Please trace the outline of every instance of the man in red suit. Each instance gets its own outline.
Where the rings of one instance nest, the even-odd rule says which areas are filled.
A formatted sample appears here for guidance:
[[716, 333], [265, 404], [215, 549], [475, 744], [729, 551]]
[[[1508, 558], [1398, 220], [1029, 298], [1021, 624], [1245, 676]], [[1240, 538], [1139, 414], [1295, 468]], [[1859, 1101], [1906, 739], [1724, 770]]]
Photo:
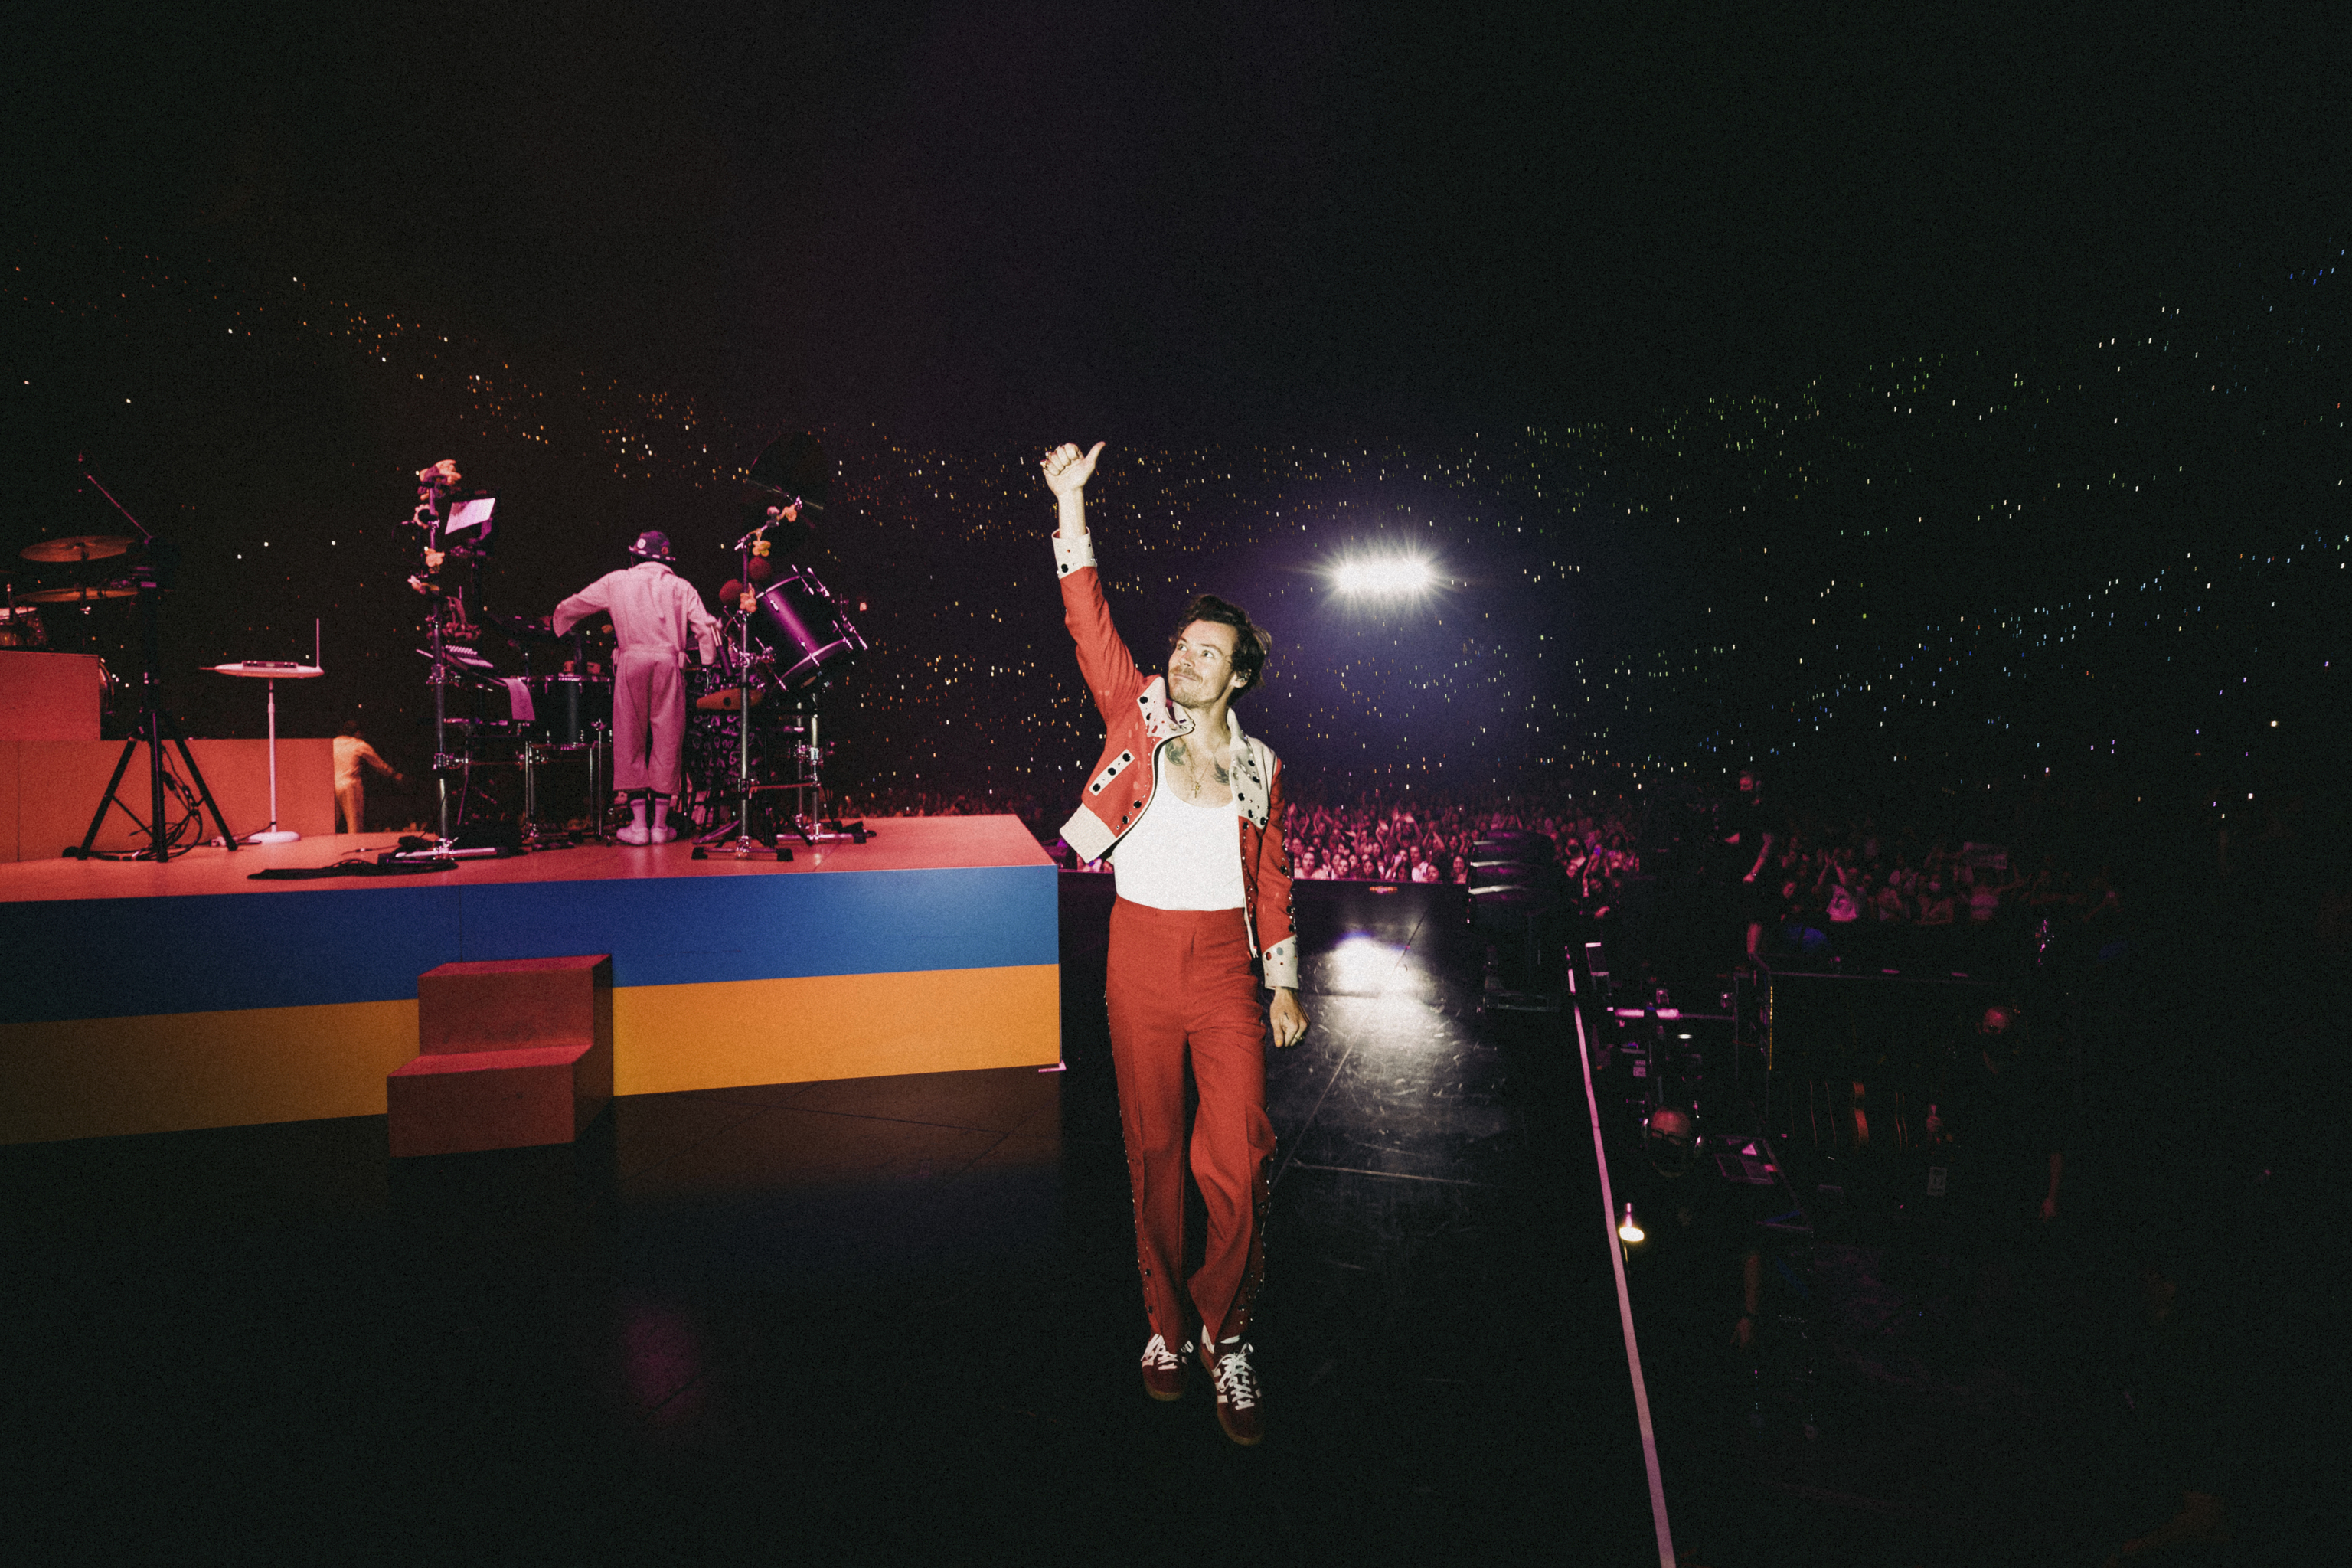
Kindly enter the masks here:
[[[1206, 594], [1195, 599], [1173, 636], [1164, 674], [1145, 675], [1115, 628], [1102, 592], [1086, 522], [1083, 491], [1103, 448], [1063, 445], [1042, 464], [1060, 515], [1054, 542], [1066, 610], [1086, 684], [1107, 724], [1106, 748], [1062, 837], [1087, 859], [1109, 858], [1118, 879], [1109, 940], [1107, 1000], [1150, 1336], [1142, 1357], [1146, 1391], [1163, 1401], [1182, 1395], [1187, 1355], [1196, 1351], [1216, 1390], [1219, 1422], [1231, 1440], [1248, 1447], [1262, 1440], [1264, 1413], [1246, 1330], [1263, 1276], [1263, 1234], [1275, 1138], [1265, 1110], [1264, 1045], [1269, 1021], [1276, 1046], [1292, 1046], [1308, 1028], [1299, 1004], [1281, 764], [1265, 743], [1244, 735], [1231, 710], [1236, 697], [1263, 681], [1268, 640], [1238, 606]], [[1189, 1138], [1189, 1170], [1205, 1202], [1207, 1230], [1202, 1265], [1181, 1282], [1187, 1146], [1183, 1084], [1188, 1062], [1200, 1100]], [[1273, 1000], [1260, 1014], [1254, 957]]]

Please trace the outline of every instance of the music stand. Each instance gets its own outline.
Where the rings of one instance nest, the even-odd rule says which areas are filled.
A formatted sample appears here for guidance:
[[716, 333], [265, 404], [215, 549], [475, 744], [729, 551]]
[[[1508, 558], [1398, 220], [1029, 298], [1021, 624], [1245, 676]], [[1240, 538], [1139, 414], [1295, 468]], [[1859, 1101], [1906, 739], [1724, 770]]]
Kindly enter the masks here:
[[467, 549], [487, 552], [494, 532], [496, 497], [478, 495], [469, 499], [452, 500], [446, 518], [439, 527], [439, 548], [446, 550]]
[[275, 682], [279, 679], [300, 679], [322, 677], [324, 668], [294, 661], [247, 661], [206, 668], [217, 673], [236, 677], [264, 679], [268, 684], [268, 747], [269, 786], [269, 828], [251, 835], [247, 841], [258, 844], [279, 844], [299, 841], [300, 833], [278, 828], [276, 750]]

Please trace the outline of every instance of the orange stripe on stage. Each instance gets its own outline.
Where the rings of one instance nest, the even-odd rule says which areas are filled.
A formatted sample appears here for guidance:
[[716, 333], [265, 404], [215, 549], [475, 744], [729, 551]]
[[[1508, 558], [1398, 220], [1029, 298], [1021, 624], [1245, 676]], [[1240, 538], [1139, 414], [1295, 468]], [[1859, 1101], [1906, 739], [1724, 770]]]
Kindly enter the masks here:
[[386, 1113], [385, 1076], [417, 1054], [417, 1004], [411, 1000], [0, 1025], [0, 1143], [30, 1142]]
[[1052, 1064], [1059, 1058], [1059, 966], [1045, 965], [774, 979], [687, 985], [632, 987], [614, 991], [615, 1092], [632, 1094], [858, 1077]]
[[[385, 1113], [385, 1076], [417, 1054], [416, 1002], [394, 1001], [0, 1025], [0, 1145]], [[1054, 1063], [1059, 1057], [1059, 967], [1036, 965], [632, 987], [614, 991], [615, 1092], [625, 1094]]]

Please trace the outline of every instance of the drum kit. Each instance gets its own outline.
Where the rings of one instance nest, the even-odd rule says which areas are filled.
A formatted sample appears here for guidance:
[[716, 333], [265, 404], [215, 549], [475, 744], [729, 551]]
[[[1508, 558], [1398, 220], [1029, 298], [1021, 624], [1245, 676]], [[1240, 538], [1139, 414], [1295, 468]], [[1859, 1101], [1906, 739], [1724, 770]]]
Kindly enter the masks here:
[[[785, 831], [812, 845], [839, 836], [863, 842], [863, 830], [828, 827], [824, 805], [819, 698], [868, 647], [839, 601], [812, 571], [790, 566], [758, 595], [749, 616], [734, 605], [721, 620], [726, 635], [717, 664], [690, 673], [686, 766], [698, 795], [688, 809], [704, 826], [697, 844], [703, 850], [729, 839], [738, 853], [754, 853]], [[787, 797], [789, 808], [779, 812], [765, 796]]]
[[722, 589], [724, 636], [719, 665], [696, 692], [688, 731], [688, 768], [699, 794], [688, 811], [703, 826], [694, 853], [699, 858], [725, 840], [738, 858], [772, 851], [786, 858], [781, 829], [811, 845], [840, 838], [864, 843], [866, 829], [826, 819], [823, 783], [819, 696], [868, 648], [839, 600], [811, 570], [795, 565], [775, 570], [776, 551], [797, 542], [803, 510], [822, 510], [830, 494], [831, 468], [814, 435], [792, 432], [772, 441], [745, 476], [742, 501], [757, 520], [732, 545], [740, 575]]
[[[720, 846], [740, 856], [791, 856], [779, 841], [788, 835], [812, 844], [836, 837], [864, 840], [864, 829], [826, 821], [819, 723], [823, 695], [868, 648], [838, 597], [806, 566], [772, 566], [773, 548], [805, 507], [823, 506], [831, 469], [812, 436], [780, 437], [746, 475], [741, 500], [757, 521], [729, 550], [739, 556], [740, 577], [723, 595], [723, 644], [716, 661], [687, 669], [689, 710], [682, 756], [688, 786], [673, 811], [695, 826], [698, 858]], [[609, 626], [583, 625], [558, 636], [545, 620], [469, 609], [471, 575], [448, 572], [448, 563], [478, 564], [488, 538], [452, 539], [446, 521], [461, 508], [453, 465], [420, 471], [420, 502], [414, 521], [425, 528], [428, 575], [410, 580], [428, 599], [425, 657], [435, 698], [436, 784], [441, 816], [439, 842], [407, 852], [420, 858], [562, 846], [576, 837], [541, 820], [541, 772], [576, 759], [585, 762], [591, 837], [610, 840], [613, 666]], [[499, 642], [514, 651], [521, 668], [509, 671], [483, 651]], [[520, 775], [520, 801], [509, 797], [496, 780], [509, 768]], [[751, 610], [741, 607], [741, 583], [754, 584]]]
[[[454, 462], [418, 471], [418, 503], [408, 521], [423, 532], [425, 570], [407, 580], [427, 600], [423, 648], [432, 696], [438, 839], [407, 839], [396, 858], [436, 858], [563, 846], [574, 836], [541, 822], [541, 772], [569, 758], [584, 760], [591, 837], [610, 841], [613, 683], [610, 628], [582, 626], [558, 637], [546, 621], [478, 611], [480, 567], [497, 515], [493, 498], [465, 492]], [[740, 574], [723, 596], [723, 644], [716, 662], [688, 671], [691, 703], [684, 752], [688, 790], [673, 810], [696, 826], [698, 858], [721, 845], [740, 856], [791, 857], [781, 839], [865, 841], [865, 828], [826, 818], [820, 708], [824, 694], [868, 649], [840, 600], [809, 568], [778, 562], [798, 541], [801, 513], [828, 500], [832, 468], [813, 435], [777, 437], [744, 475], [739, 501], [752, 526], [730, 546]], [[108, 811], [121, 808], [151, 843], [138, 857], [164, 860], [194, 844], [207, 809], [227, 845], [236, 845], [158, 690], [155, 616], [169, 552], [88, 472], [83, 476], [137, 531], [41, 540], [21, 552], [44, 574], [30, 589], [9, 583], [0, 599], [0, 648], [44, 649], [52, 642], [46, 612], [134, 597], [140, 603], [145, 662], [142, 710], [78, 855], [88, 858]], [[143, 821], [120, 793], [135, 748], [150, 745], [149, 813]], [[497, 638], [519, 655], [520, 671], [505, 669], [484, 651]], [[294, 677], [295, 667], [238, 667], [226, 672]], [[499, 781], [507, 768], [520, 774], [520, 801]], [[273, 751], [271, 838], [277, 831]]]

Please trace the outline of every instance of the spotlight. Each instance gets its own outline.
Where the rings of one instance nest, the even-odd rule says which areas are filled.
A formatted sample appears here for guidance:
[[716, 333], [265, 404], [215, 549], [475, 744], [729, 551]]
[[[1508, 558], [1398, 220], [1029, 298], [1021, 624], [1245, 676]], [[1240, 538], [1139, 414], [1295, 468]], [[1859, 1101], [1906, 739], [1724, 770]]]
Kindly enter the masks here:
[[1434, 572], [1427, 559], [1405, 555], [1361, 557], [1340, 562], [1332, 569], [1331, 581], [1338, 593], [1353, 596], [1412, 597], [1426, 591], [1437, 581]]
[[1632, 1203], [1629, 1199], [1623, 1205], [1622, 1216], [1616, 1231], [1621, 1240], [1629, 1245], [1642, 1243], [1645, 1238], [1645, 1233], [1635, 1220]]

